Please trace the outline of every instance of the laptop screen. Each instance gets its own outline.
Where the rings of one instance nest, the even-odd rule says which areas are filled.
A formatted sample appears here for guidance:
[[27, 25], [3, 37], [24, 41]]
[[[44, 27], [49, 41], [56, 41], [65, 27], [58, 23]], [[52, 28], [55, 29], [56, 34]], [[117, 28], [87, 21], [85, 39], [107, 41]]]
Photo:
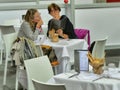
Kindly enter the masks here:
[[79, 73], [81, 72], [79, 71], [89, 71], [89, 63], [87, 55], [88, 54], [88, 50], [75, 50], [74, 53], [74, 63], [75, 71]]

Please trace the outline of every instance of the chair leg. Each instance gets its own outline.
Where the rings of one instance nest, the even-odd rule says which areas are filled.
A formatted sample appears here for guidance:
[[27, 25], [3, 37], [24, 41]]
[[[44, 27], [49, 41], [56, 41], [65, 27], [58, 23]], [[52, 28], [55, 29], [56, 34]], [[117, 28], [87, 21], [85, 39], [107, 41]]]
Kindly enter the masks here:
[[4, 75], [3, 81], [3, 85], [6, 85], [7, 71], [8, 59], [8, 54], [6, 52], [6, 58], [5, 62]]
[[52, 68], [55, 76], [56, 74], [57, 76], [57, 66], [53, 66]]
[[2, 57], [3, 59], [2, 55], [3, 51], [2, 53], [3, 50], [1, 48], [1, 53], [0, 64], [2, 64]]
[[15, 90], [18, 90], [18, 66], [16, 69], [16, 81]]
[[119, 64], [118, 68], [120, 68], [120, 62], [119, 60]]

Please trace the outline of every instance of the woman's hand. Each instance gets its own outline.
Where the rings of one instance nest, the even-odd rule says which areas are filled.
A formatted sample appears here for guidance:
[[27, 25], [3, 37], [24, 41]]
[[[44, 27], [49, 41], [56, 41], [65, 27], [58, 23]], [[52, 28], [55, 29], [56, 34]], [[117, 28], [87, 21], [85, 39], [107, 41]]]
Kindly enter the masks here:
[[68, 39], [68, 35], [67, 34], [63, 34], [63, 30], [62, 29], [58, 29], [56, 32], [58, 35], [65, 39]]
[[68, 39], [69, 38], [67, 34], [63, 34], [63, 37], [64, 39]]
[[60, 36], [64, 35], [63, 34], [63, 30], [61, 29], [59, 29], [55, 32]]
[[42, 19], [40, 19], [37, 23], [36, 28], [40, 28], [43, 23]]

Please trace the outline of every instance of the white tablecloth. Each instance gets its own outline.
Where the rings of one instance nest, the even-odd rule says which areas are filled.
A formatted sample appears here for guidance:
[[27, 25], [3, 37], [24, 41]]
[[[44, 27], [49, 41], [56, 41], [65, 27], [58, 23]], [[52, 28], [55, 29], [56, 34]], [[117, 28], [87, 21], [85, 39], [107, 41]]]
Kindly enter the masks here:
[[[65, 85], [67, 89], [68, 90], [120, 90], [120, 78], [119, 80], [115, 79], [102, 78], [95, 81], [89, 79], [89, 80], [85, 80], [85, 77], [84, 79], [81, 77], [77, 78], [77, 76], [70, 78], [68, 77], [70, 76], [74, 73], [70, 74], [72, 73], [62, 73], [64, 74], [60, 74], [53, 77], [52, 82], [53, 83], [65, 84]], [[49, 83], [51, 82], [50, 80]], [[88, 79], [88, 77], [86, 78]]]
[[57, 57], [60, 63], [57, 68], [57, 73], [60, 73], [65, 72], [70, 70], [70, 62], [74, 62], [74, 50], [77, 49], [87, 49], [88, 47], [87, 42], [83, 39], [72, 39], [68, 40], [64, 39], [60, 39], [59, 42], [52, 42], [48, 39], [44, 41], [45, 42], [41, 44], [44, 45], [48, 45], [52, 46], [55, 51]]

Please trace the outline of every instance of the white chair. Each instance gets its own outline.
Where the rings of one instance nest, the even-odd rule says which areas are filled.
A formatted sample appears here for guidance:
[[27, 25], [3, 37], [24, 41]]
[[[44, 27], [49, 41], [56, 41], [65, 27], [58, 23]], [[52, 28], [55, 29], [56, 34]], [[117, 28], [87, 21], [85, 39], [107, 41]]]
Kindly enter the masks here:
[[13, 25], [0, 25], [0, 29], [2, 34], [7, 34], [16, 32], [15, 31], [15, 29]]
[[2, 64], [3, 54], [4, 49], [2, 41], [1, 40], [0, 47], [0, 66]]
[[32, 79], [33, 85], [34, 83], [35, 90], [66, 90], [65, 85], [63, 84], [52, 84], [44, 83], [34, 79]]
[[[0, 40], [1, 38], [0, 42], [1, 41], [0, 45], [1, 53], [1, 59], [2, 59], [2, 54], [5, 48], [4, 46], [4, 42], [3, 38], [2, 38], [4, 34], [6, 34], [15, 33], [15, 29], [13, 25], [0, 25]], [[1, 60], [1, 64], [2, 64], [2, 60]]]
[[[105, 45], [108, 38], [108, 37], [105, 38], [100, 40], [96, 40], [94, 46], [93, 45], [92, 56], [95, 58], [99, 58], [100, 59], [105, 58]], [[92, 68], [89, 64], [89, 69], [92, 70]], [[106, 66], [106, 61], [104, 64], [105, 68]]]
[[[92, 53], [92, 57], [96, 58], [101, 59], [105, 58], [105, 45], [108, 38], [107, 36], [106, 38], [102, 39], [96, 40], [92, 43], [90, 49], [88, 50]], [[89, 65], [89, 70], [92, 71], [92, 67], [93, 66]], [[104, 66], [106, 66], [106, 62], [105, 61]]]
[[6, 26], [11, 25], [13, 25], [15, 29], [15, 30], [18, 34], [20, 26], [22, 22], [20, 19], [15, 18], [13, 19], [8, 19], [3, 22], [3, 25], [8, 25]]
[[105, 56], [105, 45], [108, 37], [104, 38], [106, 39], [97, 40], [96, 39], [95, 44], [92, 51], [92, 56], [96, 58], [104, 58]]
[[28, 82], [28, 90], [34, 90], [34, 87], [32, 82], [32, 78], [36, 79], [37, 80], [43, 82], [47, 82], [52, 76], [53, 78], [53, 72], [52, 67], [49, 60], [47, 56], [42, 56], [40, 57], [39, 57], [27, 60], [24, 61], [26, 69]]
[[5, 44], [6, 56], [5, 64], [4, 73], [3, 85], [6, 85], [6, 81], [7, 73], [7, 69], [8, 61], [11, 49], [12, 45], [14, 41], [17, 37], [17, 33], [9, 33], [11, 34], [7, 34], [3, 35], [3, 39]]
[[1, 30], [0, 32], [0, 66], [2, 63], [3, 55], [4, 47], [4, 43], [2, 37]]
[[[23, 89], [27, 89], [27, 79], [26, 70], [23, 70], [25, 69], [18, 67], [20, 66], [17, 66], [16, 73], [16, 81], [15, 90], [18, 90], [18, 82], [20, 82], [23, 88]], [[37, 45], [36, 48], [37, 48], [39, 57], [42, 56], [43, 56], [43, 52], [41, 47]]]

